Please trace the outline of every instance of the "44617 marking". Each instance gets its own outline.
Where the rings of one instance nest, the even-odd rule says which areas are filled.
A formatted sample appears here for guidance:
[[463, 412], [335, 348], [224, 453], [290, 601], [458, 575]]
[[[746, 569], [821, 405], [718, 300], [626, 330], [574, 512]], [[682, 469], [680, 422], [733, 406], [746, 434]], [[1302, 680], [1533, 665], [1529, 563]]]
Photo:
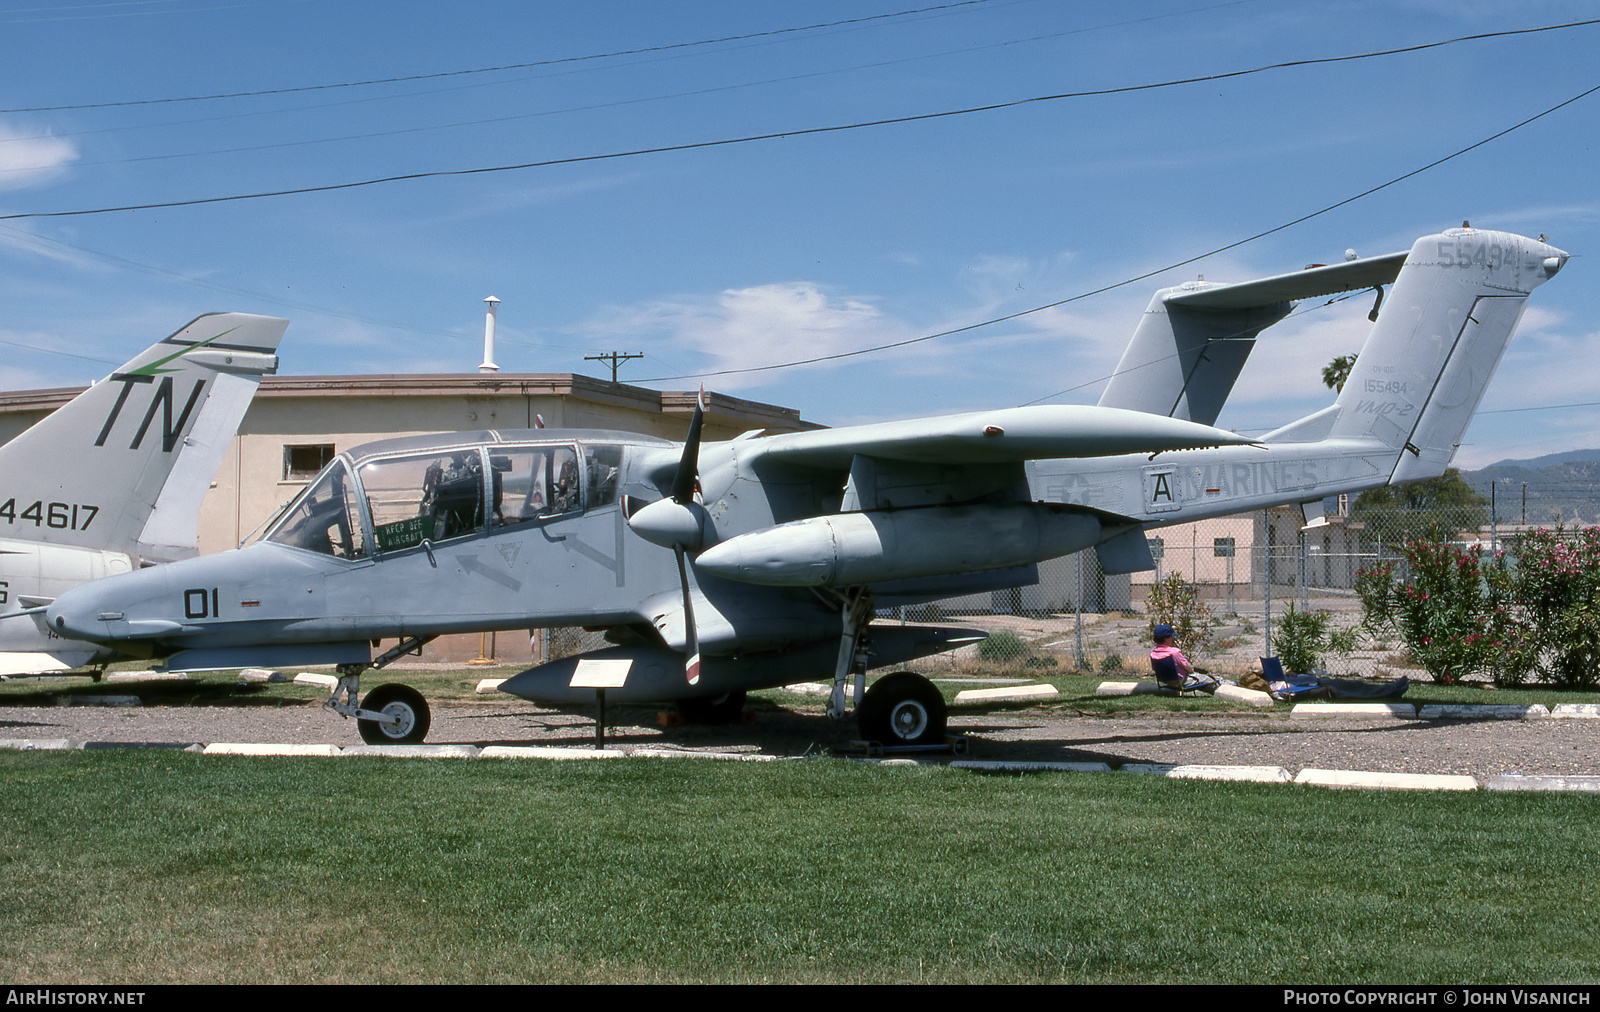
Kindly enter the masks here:
[[85, 504], [35, 501], [18, 511], [18, 501], [14, 498], [8, 498], [0, 508], [0, 516], [8, 525], [31, 522], [35, 527], [80, 531], [88, 529], [100, 510], [100, 506]]

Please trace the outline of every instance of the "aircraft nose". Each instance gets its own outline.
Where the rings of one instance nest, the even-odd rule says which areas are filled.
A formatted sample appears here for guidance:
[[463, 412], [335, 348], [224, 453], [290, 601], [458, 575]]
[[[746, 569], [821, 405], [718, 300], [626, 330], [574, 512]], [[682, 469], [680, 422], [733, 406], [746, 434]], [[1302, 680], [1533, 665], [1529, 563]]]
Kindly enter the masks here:
[[79, 592], [84, 588], [73, 588], [58, 596], [45, 610], [46, 623], [50, 631], [58, 635], [76, 639], [94, 639], [103, 637], [106, 630], [105, 623], [112, 614], [121, 619], [121, 614], [101, 611], [96, 602], [86, 600], [90, 595]]
[[[46, 609], [45, 618], [49, 630], [58, 636], [103, 643], [167, 635], [182, 630], [181, 623], [159, 618], [136, 616], [124, 612], [126, 595], [113, 593], [124, 588], [119, 582], [125, 577], [111, 577], [72, 588], [59, 595]], [[97, 584], [113, 584], [104, 590]]]

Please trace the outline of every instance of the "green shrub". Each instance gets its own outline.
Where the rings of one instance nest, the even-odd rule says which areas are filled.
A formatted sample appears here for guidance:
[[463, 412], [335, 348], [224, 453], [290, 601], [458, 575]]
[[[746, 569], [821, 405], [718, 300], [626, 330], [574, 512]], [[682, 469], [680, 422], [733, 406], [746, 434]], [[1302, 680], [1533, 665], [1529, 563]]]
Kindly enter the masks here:
[[989, 634], [978, 646], [979, 659], [993, 663], [1011, 663], [1019, 661], [1030, 652], [1028, 645], [1017, 635], [1008, 631], [1002, 631]]
[[1279, 622], [1272, 645], [1287, 672], [1302, 673], [1318, 670], [1324, 653], [1347, 653], [1355, 647], [1355, 630], [1329, 631], [1331, 616], [1325, 612], [1300, 612], [1291, 603]]
[[1146, 610], [1152, 631], [1155, 624], [1164, 623], [1173, 626], [1178, 647], [1190, 658], [1205, 651], [1211, 646], [1213, 629], [1217, 624], [1209, 609], [1200, 598], [1199, 585], [1186, 581], [1179, 573], [1174, 573], [1152, 585], [1146, 604]]

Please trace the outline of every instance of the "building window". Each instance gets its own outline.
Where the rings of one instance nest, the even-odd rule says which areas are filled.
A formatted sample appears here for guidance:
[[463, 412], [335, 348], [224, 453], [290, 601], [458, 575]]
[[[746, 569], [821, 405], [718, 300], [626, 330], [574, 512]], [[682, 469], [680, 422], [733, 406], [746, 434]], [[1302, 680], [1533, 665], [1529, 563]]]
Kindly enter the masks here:
[[1214, 557], [1234, 557], [1236, 544], [1235, 539], [1231, 537], [1214, 539]]
[[335, 457], [335, 447], [331, 444], [317, 444], [315, 445], [285, 445], [283, 451], [284, 481], [307, 481], [319, 474]]

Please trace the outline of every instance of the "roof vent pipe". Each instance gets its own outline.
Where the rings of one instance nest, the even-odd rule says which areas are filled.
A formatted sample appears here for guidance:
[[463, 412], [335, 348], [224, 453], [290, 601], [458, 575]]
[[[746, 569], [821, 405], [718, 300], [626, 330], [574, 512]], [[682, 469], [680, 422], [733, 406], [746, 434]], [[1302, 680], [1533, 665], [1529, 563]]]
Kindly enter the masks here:
[[484, 358], [479, 367], [480, 373], [488, 373], [497, 372], [499, 367], [494, 361], [495, 345], [496, 314], [500, 300], [492, 295], [483, 300], [487, 306], [485, 324], [484, 349]]

